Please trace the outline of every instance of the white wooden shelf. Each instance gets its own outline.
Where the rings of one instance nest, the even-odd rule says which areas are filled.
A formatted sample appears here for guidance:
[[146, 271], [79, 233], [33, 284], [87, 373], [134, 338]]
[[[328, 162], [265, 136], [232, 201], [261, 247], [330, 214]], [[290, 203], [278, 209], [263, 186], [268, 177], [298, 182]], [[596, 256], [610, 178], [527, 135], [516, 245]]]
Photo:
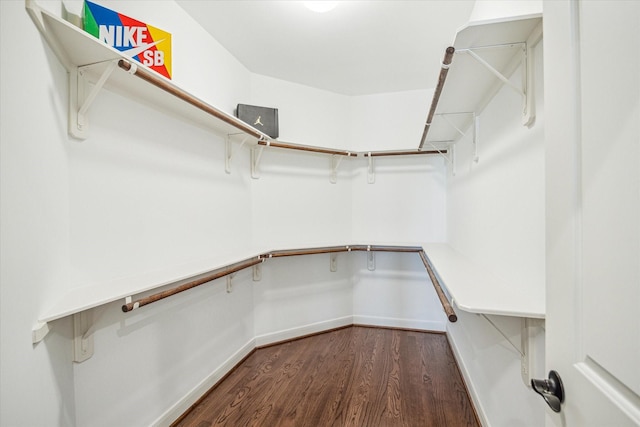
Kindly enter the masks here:
[[81, 106], [83, 94], [79, 94], [80, 103], [77, 99], [76, 88], [82, 85], [82, 79], [87, 83], [96, 84], [105, 73], [109, 67], [121, 60], [135, 64], [137, 68], [152, 74], [168, 88], [175, 93], [182, 93], [202, 104], [223, 118], [216, 117], [178, 98], [173, 94], [154, 85], [142, 82], [131, 74], [116, 67], [108, 76], [103, 87], [111, 91], [133, 99], [144, 104], [176, 117], [181, 118], [197, 126], [223, 134], [232, 134], [245, 133], [254, 145], [261, 139], [269, 139], [268, 136], [231, 115], [199, 99], [195, 96], [181, 89], [170, 80], [161, 76], [109, 46], [72, 24], [52, 14], [38, 6], [33, 0], [26, 0], [26, 7], [34, 22], [54, 52], [70, 74], [70, 117], [69, 130], [71, 134], [79, 138], [86, 137], [88, 130], [88, 122], [80, 125], [73, 120]]
[[[247, 143], [256, 150], [262, 150], [265, 146], [354, 158], [367, 156], [370, 152], [358, 152], [347, 150], [312, 146], [288, 142], [277, 141], [246, 123], [191, 94], [171, 81], [97, 39], [71, 23], [39, 7], [34, 0], [25, 0], [26, 8], [35, 24], [51, 48], [69, 73], [69, 89], [70, 93], [69, 112], [69, 134], [82, 140], [88, 136], [90, 127], [88, 111], [97, 93], [104, 88], [175, 117], [180, 118], [196, 126], [235, 138], [238, 142]], [[402, 155], [416, 155], [415, 149], [402, 152], [373, 152], [375, 156]], [[254, 177], [258, 177], [257, 169], [260, 155], [256, 155], [258, 160], [252, 165], [255, 170]], [[436, 152], [425, 152], [420, 154], [439, 154]], [[227, 146], [228, 158], [231, 150]]]
[[524, 289], [520, 283], [508, 284], [499, 279], [495, 275], [471, 261], [445, 243], [428, 243], [423, 245], [424, 250], [439, 276], [441, 285], [448, 291], [449, 295], [457, 307], [462, 310], [473, 313], [510, 316], [527, 318], [544, 319], [545, 315], [545, 309], [544, 284], [540, 284], [540, 289]]
[[[534, 289], [523, 289], [517, 284], [509, 286], [477, 266], [443, 243], [407, 244], [390, 243], [366, 244], [357, 243], [325, 246], [315, 246], [296, 249], [263, 250], [255, 248], [249, 248], [220, 256], [191, 262], [183, 265], [169, 267], [130, 277], [73, 288], [64, 293], [47, 311], [42, 314], [32, 330], [33, 343], [40, 342], [49, 331], [49, 322], [68, 316], [74, 316], [75, 347], [74, 360], [83, 361], [90, 357], [92, 352], [92, 326], [87, 317], [88, 310], [120, 300], [124, 303], [122, 310], [127, 312], [223, 277], [227, 277], [227, 291], [232, 292], [231, 278], [235, 272], [253, 267], [253, 280], [261, 280], [261, 263], [273, 258], [325, 254], [330, 254], [330, 270], [337, 271], [336, 257], [337, 253], [363, 252], [367, 254], [367, 269], [375, 271], [375, 252], [388, 252], [417, 254], [421, 257], [449, 320], [455, 322], [457, 317], [441, 287], [446, 289], [453, 303], [462, 310], [474, 313], [491, 314], [539, 319], [544, 319], [544, 294]], [[133, 302], [132, 297], [150, 293], [155, 292]], [[161, 288], [173, 285], [165, 290]]]
[[366, 251], [369, 246], [375, 251], [406, 252], [408, 247], [413, 252], [424, 250], [445, 287], [460, 309], [471, 312], [537, 318], [544, 318], [544, 299], [537, 299], [539, 292], [528, 292], [515, 285], [510, 287], [496, 279], [491, 274], [476, 266], [447, 245], [442, 243], [410, 244], [395, 242], [389, 243], [360, 244], [362, 243], [311, 246], [304, 249], [290, 249], [267, 250], [263, 248], [250, 248], [216, 257], [202, 259], [185, 264], [107, 282], [73, 288], [67, 292], [45, 312], [40, 316], [39, 321], [43, 323], [49, 322], [119, 300], [183, 281], [247, 260], [261, 257], [268, 259], [270, 253], [275, 255], [290, 252], [302, 255], [315, 253], [328, 253], [324, 249], [331, 247], [339, 248], [336, 252], [361, 251]]
[[[481, 61], [486, 62], [505, 79], [509, 78], [520, 64], [523, 64], [523, 82], [520, 88], [523, 99], [523, 124], [528, 124], [533, 120], [534, 110], [530, 82], [530, 50], [541, 37], [541, 26], [542, 18], [538, 16], [524, 16], [498, 21], [473, 23], [457, 32], [453, 46], [455, 50], [442, 91], [435, 105], [434, 115], [422, 148], [428, 149], [432, 147], [445, 148], [458, 141], [463, 134], [473, 129], [474, 117], [479, 115], [504, 83], [496, 74], [488, 69]], [[519, 96], [515, 91], [513, 96]]]
[[70, 289], [56, 301], [39, 317], [39, 321], [43, 323], [52, 321], [132, 296], [190, 279], [210, 272], [254, 257], [256, 258], [265, 251], [254, 249], [246, 249], [248, 250], [228, 253], [223, 256], [202, 259], [181, 265], [168, 267], [138, 275], [122, 278], [107, 282], [88, 284]]
[[[332, 253], [357, 251], [375, 253], [381, 252], [417, 253], [422, 250], [422, 246], [412, 246], [393, 244], [348, 244], [312, 246], [304, 248], [269, 250], [262, 248], [248, 248], [227, 253], [223, 255], [193, 261], [183, 265], [171, 266], [157, 270], [105, 282], [96, 281], [92, 284], [87, 284], [70, 289], [59, 297], [44, 313], [39, 316], [38, 323], [34, 329], [34, 337], [39, 336], [38, 341], [46, 335], [37, 333], [49, 322], [88, 311], [93, 308], [105, 305], [120, 300], [124, 302], [131, 297], [152, 291], [157, 291], [168, 285], [179, 285], [220, 272], [222, 277], [232, 274], [224, 272], [228, 268], [257, 261], [263, 262], [272, 258], [301, 255], [328, 254]], [[375, 260], [373, 260], [373, 269], [375, 269]], [[248, 268], [248, 265], [237, 270]]]

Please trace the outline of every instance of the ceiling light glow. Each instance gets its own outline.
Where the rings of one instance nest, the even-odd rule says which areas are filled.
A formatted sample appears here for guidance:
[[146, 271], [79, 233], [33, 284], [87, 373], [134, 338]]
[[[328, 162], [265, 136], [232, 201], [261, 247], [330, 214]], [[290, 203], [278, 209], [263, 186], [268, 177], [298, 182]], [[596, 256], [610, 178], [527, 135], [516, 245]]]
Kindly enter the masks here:
[[305, 1], [304, 4], [306, 7], [314, 12], [320, 13], [324, 13], [334, 9], [338, 5], [338, 1]]

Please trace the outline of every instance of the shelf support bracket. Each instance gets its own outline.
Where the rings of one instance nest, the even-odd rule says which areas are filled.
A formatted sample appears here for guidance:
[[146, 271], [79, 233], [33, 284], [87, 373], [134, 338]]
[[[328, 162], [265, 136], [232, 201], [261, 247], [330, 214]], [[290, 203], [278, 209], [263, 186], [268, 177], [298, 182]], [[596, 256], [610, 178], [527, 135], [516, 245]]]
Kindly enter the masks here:
[[226, 291], [227, 293], [231, 293], [233, 290], [233, 285], [232, 280], [234, 276], [234, 274], [231, 274], [226, 276]]
[[524, 53], [524, 57], [525, 63], [524, 68], [523, 85], [526, 94], [523, 107], [523, 111], [522, 124], [525, 126], [530, 126], [534, 123], [536, 114], [535, 101], [535, 92], [534, 88], [535, 84], [535, 58], [533, 50], [542, 38], [542, 24], [539, 24], [531, 33], [525, 44]]
[[[225, 171], [227, 174], [231, 174], [231, 166], [233, 155], [233, 144], [231, 140], [232, 136], [239, 134], [227, 134], [225, 141]], [[242, 148], [248, 139], [248, 136], [246, 136], [239, 145], [238, 150]]]
[[476, 53], [473, 48], [459, 49], [456, 53], [467, 53], [474, 59], [494, 75], [502, 82], [508, 86], [522, 97], [523, 101], [522, 114], [522, 124], [525, 126], [531, 126], [535, 120], [535, 103], [534, 80], [534, 54], [533, 50], [542, 38], [542, 26], [538, 25], [529, 36], [526, 42], [516, 43], [506, 45], [486, 46], [483, 48], [489, 48], [512, 47], [517, 45], [521, 45], [522, 81], [521, 87], [514, 85], [509, 79]]
[[[343, 157], [342, 155], [332, 155], [331, 160], [331, 170], [330, 181], [333, 185], [337, 183], [337, 178], [338, 170], [339, 166], [342, 161]], [[351, 155], [350, 151], [347, 155], [349, 158]]]
[[521, 318], [521, 326], [520, 330], [521, 340], [521, 344], [520, 348], [485, 314], [479, 314], [488, 322], [510, 345], [520, 356], [521, 362], [521, 376], [524, 383], [527, 387], [531, 387], [531, 380], [537, 373], [532, 371], [534, 371], [538, 361], [536, 358], [537, 354], [535, 343], [535, 339], [543, 328], [545, 323], [543, 319]]
[[333, 272], [337, 272], [337, 253], [333, 252], [335, 253], [330, 253], [330, 271]]
[[452, 173], [455, 177], [456, 172], [455, 155], [455, 144], [450, 145], [450, 147], [446, 149], [450, 153], [448, 157], [442, 150], [436, 146], [435, 146], [433, 142], [427, 142], [428, 145], [434, 150], [438, 152], [438, 155], [442, 157], [446, 162], [452, 166]]
[[[259, 166], [265, 146], [261, 145], [257, 146], [251, 148], [251, 177], [254, 179], [259, 179], [260, 175]], [[266, 140], [266, 147], [270, 146], [270, 141]]]
[[79, 363], [86, 361], [94, 355], [94, 345], [93, 334], [91, 328], [91, 320], [87, 311], [83, 311], [73, 315], [73, 328], [74, 332], [73, 345], [73, 361]]
[[521, 374], [523, 382], [527, 387], [531, 387], [531, 379], [539, 374], [534, 371], [538, 363], [539, 354], [536, 350], [535, 339], [544, 327], [545, 321], [542, 319], [522, 318], [521, 335], [521, 345], [522, 349], [521, 366]]
[[449, 126], [450, 126], [460, 134], [460, 136], [465, 136], [465, 132], [464, 132], [452, 122], [451, 121], [448, 117], [449, 115], [454, 114], [459, 114], [457, 113], [441, 113], [436, 115], [442, 117], [444, 121], [446, 121]]
[[523, 97], [526, 97], [526, 94], [517, 86], [509, 81], [509, 79], [502, 74], [477, 54], [470, 49], [464, 51], [469, 54], [473, 58], [482, 65], [488, 70], [492, 73], [500, 80], [505, 84]]
[[375, 183], [374, 161], [371, 152], [369, 152], [365, 155], [368, 156], [367, 180], [368, 184], [372, 184]]
[[367, 247], [367, 267], [369, 271], [375, 271], [376, 264], [375, 261], [375, 252], [371, 251], [371, 247], [369, 244]]
[[262, 264], [265, 260], [263, 258], [262, 263], [254, 265], [252, 268], [252, 272], [253, 282], [257, 282], [262, 280]]
[[89, 109], [100, 91], [116, 67], [116, 61], [110, 61], [109, 64], [93, 87], [90, 91], [88, 82], [84, 75], [85, 69], [90, 66], [77, 67], [74, 72], [69, 73], [69, 89], [70, 93], [69, 112], [69, 131], [72, 136], [81, 139], [86, 139], [88, 135], [89, 121], [87, 114]]

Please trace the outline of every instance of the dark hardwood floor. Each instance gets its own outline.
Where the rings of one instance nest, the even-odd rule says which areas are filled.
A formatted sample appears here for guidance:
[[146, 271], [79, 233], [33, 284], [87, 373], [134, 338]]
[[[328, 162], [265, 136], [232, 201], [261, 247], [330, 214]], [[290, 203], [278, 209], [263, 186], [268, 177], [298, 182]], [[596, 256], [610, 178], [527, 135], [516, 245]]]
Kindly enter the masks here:
[[176, 422], [174, 426], [266, 426], [270, 427], [293, 426], [408, 426], [433, 427], [480, 426], [446, 338], [444, 334], [354, 326], [256, 350], [226, 378], [210, 391], [188, 412]]

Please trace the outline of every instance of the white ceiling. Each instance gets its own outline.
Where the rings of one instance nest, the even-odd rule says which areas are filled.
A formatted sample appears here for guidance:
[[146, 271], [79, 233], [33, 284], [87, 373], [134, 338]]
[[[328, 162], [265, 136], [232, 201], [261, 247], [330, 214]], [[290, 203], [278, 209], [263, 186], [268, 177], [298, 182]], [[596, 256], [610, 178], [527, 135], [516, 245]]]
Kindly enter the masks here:
[[306, 8], [303, 1], [227, 1], [177, 0], [178, 4], [218, 41], [252, 72], [347, 95], [358, 95], [432, 88], [436, 85], [441, 61], [446, 47], [452, 43], [457, 29], [468, 22], [475, 0], [353, 1], [342, 0], [334, 10], [324, 13], [315, 13]]

